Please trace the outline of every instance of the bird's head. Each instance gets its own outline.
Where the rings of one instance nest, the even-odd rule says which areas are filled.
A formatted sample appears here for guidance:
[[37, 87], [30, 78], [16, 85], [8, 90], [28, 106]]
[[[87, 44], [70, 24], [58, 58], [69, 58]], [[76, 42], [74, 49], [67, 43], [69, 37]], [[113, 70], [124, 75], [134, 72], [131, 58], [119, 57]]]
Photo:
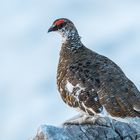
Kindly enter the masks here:
[[56, 20], [55, 20], [52, 25], [49, 29], [48, 32], [56, 31], [57, 32], [62, 35], [62, 37], [66, 39], [66, 40], [73, 39], [74, 39], [76, 35], [79, 36], [77, 31], [73, 23], [68, 19], [64, 18], [60, 18]]

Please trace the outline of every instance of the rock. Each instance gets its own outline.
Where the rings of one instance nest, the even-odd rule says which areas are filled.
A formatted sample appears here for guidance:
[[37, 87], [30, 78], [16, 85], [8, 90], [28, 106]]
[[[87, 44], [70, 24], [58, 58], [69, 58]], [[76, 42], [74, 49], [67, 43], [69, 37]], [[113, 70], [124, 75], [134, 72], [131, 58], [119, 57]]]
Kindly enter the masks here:
[[[113, 119], [108, 118], [101, 118], [101, 117], [97, 119], [94, 124], [75, 125], [69, 124], [71, 125], [62, 125], [61, 127], [57, 127], [48, 125], [42, 125], [37, 131], [37, 133], [35, 137], [30, 140], [140, 140], [140, 129], [136, 128], [136, 126], [134, 128], [132, 123], [128, 123], [117, 121]], [[139, 122], [137, 122], [138, 127], [140, 126], [140, 121], [138, 120]], [[102, 120], [104, 119], [104, 121]], [[136, 125], [136, 123], [134, 124]]]

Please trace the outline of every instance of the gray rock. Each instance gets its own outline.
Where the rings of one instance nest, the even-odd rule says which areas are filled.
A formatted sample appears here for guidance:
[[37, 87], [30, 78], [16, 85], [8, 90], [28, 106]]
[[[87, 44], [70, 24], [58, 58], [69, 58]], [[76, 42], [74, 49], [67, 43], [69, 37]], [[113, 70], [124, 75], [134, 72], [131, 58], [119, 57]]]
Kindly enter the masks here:
[[[95, 122], [94, 124], [75, 125], [69, 124], [71, 125], [62, 125], [61, 127], [57, 127], [48, 125], [43, 125], [37, 130], [37, 134], [30, 140], [140, 140], [140, 129], [136, 129], [134, 128], [132, 123], [127, 123], [121, 122], [108, 118], [104, 118], [105, 121], [101, 121], [104, 119], [102, 118], [98, 118]], [[140, 125], [140, 121], [136, 123]]]

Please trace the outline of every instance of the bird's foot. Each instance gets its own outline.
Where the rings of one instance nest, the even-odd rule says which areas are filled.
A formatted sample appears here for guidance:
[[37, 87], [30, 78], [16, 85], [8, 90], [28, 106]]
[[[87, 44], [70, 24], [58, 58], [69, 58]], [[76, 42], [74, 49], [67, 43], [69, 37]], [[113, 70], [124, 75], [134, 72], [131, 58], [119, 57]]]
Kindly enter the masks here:
[[[95, 115], [96, 121], [96, 122], [99, 126], [100, 124], [103, 125], [108, 126], [109, 125], [110, 126], [111, 121], [112, 120], [106, 117], [101, 117], [97, 115], [96, 117]], [[109, 124], [108, 125], [108, 123], [109, 123]]]
[[82, 114], [75, 116], [72, 118], [64, 122], [63, 125], [74, 125], [87, 124], [94, 124], [96, 119], [96, 117], [94, 118], [93, 116], [89, 116], [84, 114], [83, 116], [83, 114], [81, 115]]

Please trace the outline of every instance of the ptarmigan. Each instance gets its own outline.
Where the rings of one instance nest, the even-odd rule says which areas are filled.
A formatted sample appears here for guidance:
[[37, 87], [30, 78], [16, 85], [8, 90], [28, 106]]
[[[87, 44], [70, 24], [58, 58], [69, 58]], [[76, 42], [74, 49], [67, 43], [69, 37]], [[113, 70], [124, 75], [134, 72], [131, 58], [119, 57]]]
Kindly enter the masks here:
[[[82, 116], [82, 119], [74, 119], [69, 122], [74, 123], [84, 123], [83, 121], [86, 121], [89, 116], [99, 115], [117, 117], [117, 118], [136, 117], [140, 117], [140, 93], [136, 87], [133, 82], [128, 79], [119, 66], [106, 57], [99, 54], [85, 47], [81, 42], [80, 37], [76, 28], [72, 22], [68, 19], [64, 18], [61, 18], [54, 21], [52, 26], [49, 28], [48, 32], [56, 31], [61, 34], [63, 40], [61, 48], [60, 56], [57, 73], [57, 83], [59, 91], [64, 102], [70, 106], [78, 109], [87, 115]], [[83, 120], [84, 117], [87, 118]]]

